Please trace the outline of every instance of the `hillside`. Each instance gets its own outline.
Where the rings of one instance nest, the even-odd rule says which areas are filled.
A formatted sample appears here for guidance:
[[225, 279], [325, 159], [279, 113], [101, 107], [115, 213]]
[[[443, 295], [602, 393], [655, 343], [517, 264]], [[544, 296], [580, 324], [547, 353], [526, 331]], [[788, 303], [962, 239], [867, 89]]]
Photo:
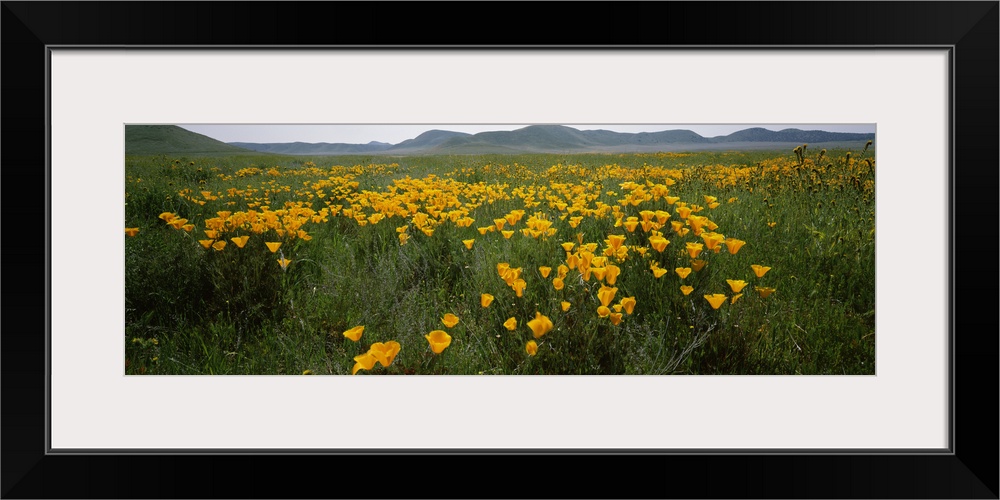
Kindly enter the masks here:
[[174, 125], [125, 125], [125, 155], [183, 154], [229, 154], [252, 153], [252, 151], [222, 142], [184, 129]]

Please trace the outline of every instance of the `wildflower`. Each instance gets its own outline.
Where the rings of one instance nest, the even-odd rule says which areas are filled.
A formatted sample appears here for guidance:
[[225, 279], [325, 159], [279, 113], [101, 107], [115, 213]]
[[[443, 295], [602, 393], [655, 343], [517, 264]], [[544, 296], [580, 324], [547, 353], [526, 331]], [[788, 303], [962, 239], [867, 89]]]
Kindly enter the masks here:
[[487, 293], [483, 293], [482, 295], [481, 293], [481, 306], [485, 308], [489, 306], [492, 302], [494, 300], [494, 296], [491, 296], [493, 295]]
[[740, 293], [735, 295], [731, 298], [731, 304], [735, 303], [735, 302], [744, 294]]
[[603, 306], [608, 306], [613, 299], [618, 289], [619, 288], [615, 288], [604, 286], [602, 286], [597, 295]]
[[680, 289], [684, 295], [688, 295], [692, 292], [694, 288], [692, 286], [684, 285], [680, 287]]
[[768, 222], [767, 224], [769, 228], [774, 228], [776, 226], [777, 222]]
[[692, 259], [696, 259], [703, 249], [703, 245], [700, 243], [687, 243], [686, 248], [689, 254]]
[[370, 370], [373, 368], [376, 361], [376, 357], [369, 353], [365, 353], [354, 357], [356, 363], [352, 369], [352, 375], [356, 374], [360, 369]]
[[158, 217], [168, 223], [172, 221], [172, 220], [176, 218], [176, 214], [169, 212], [164, 212], [158, 215]]
[[516, 297], [523, 297], [523, 292], [526, 287], [526, 282], [522, 279], [518, 278], [511, 283], [512, 290], [513, 288], [516, 293]]
[[375, 357], [378, 362], [384, 367], [391, 365], [395, 357], [399, 353], [401, 345], [395, 341], [390, 341], [385, 343], [377, 342], [371, 345], [368, 353]]
[[549, 318], [536, 311], [536, 318], [527, 322], [528, 326], [532, 331], [536, 339], [541, 337], [553, 329], [553, 324]]
[[616, 253], [626, 239], [626, 235], [609, 235], [608, 240], [610, 247], [614, 249]]
[[565, 242], [561, 244], [562, 248], [567, 252], [571, 251], [575, 244], [572, 242]]
[[604, 318], [610, 315], [611, 311], [607, 306], [603, 305], [602, 305], [597, 308], [597, 312], [599, 317]]
[[649, 242], [651, 247], [658, 252], [662, 253], [670, 242], [666, 239], [661, 236], [658, 236], [649, 238]]
[[307, 369], [302, 372], [302, 375], [311, 375], [313, 374], [312, 370], [308, 369]]
[[702, 270], [708, 262], [704, 260], [692, 260], [691, 265], [692, 269], [697, 272]]
[[718, 309], [726, 299], [726, 296], [723, 294], [713, 294], [711, 295], [704, 295], [705, 299], [709, 302], [713, 309]]
[[187, 232], [192, 232], [195, 226], [192, 224], [184, 224], [182, 227], [183, 230]]
[[667, 270], [663, 268], [653, 268], [652, 271], [654, 275], [655, 278], [659, 278], [666, 274]]
[[216, 230], [212, 230], [206, 229], [204, 231], [207, 237], [214, 240], [218, 237], [218, 231]]
[[606, 277], [605, 277], [607, 285], [614, 285], [616, 282], [617, 276], [619, 276], [621, 271], [619, 267], [615, 265], [611, 264], [606, 266]]
[[428, 341], [431, 349], [435, 354], [439, 354], [451, 344], [452, 337], [442, 330], [435, 330], [424, 336]]
[[238, 248], [243, 248], [246, 244], [249, 238], [249, 236], [245, 235], [243, 236], [230, 238], [236, 244]]
[[513, 235], [515, 231], [511, 230], [503, 230], [501, 232], [505, 239], [510, 239], [512, 235]]
[[517, 322], [515, 318], [516, 317], [509, 317], [503, 324], [504, 327], [511, 331], [515, 330], [517, 326]]
[[133, 237], [137, 235], [139, 231], [138, 227], [134, 228], [125, 228], [125, 234], [130, 237]]
[[407, 233], [400, 233], [398, 236], [400, 243], [400, 245], [403, 245], [407, 243], [409, 236]]
[[264, 242], [267, 247], [271, 252], [272, 253], [276, 253], [282, 244], [281, 242]]
[[569, 269], [569, 267], [565, 265], [560, 265], [557, 269], [557, 276], [560, 278], [565, 278], [568, 273]]
[[220, 251], [221, 251], [225, 248], [226, 244], [226, 242], [221, 240], [220, 241], [216, 241], [212, 246], [215, 250]]
[[621, 300], [621, 304], [627, 314], [632, 315], [633, 311], [636, 304], [636, 300], [635, 297], [626, 297]]
[[729, 251], [729, 253], [735, 255], [743, 245], [747, 244], [745, 241], [734, 238], [728, 238], [724, 241]]
[[726, 281], [730, 286], [734, 293], [739, 293], [747, 284], [747, 282], [740, 280], [733, 280], [727, 279]]
[[283, 257], [277, 260], [282, 269], [282, 270], [286, 270], [288, 266], [291, 262], [291, 260]]
[[687, 277], [692, 271], [692, 269], [688, 267], [686, 268], [681, 268], [679, 267], [675, 269], [675, 271], [681, 279], [683, 279]]
[[357, 326], [343, 332], [343, 336], [355, 342], [359, 341], [365, 327], [363, 326]]
[[561, 303], [562, 311], [566, 312], [567, 311], [570, 309], [571, 305], [571, 303], [567, 301], [562, 301]]
[[537, 343], [533, 340], [530, 341], [526, 343], [526, 352], [531, 356], [535, 356], [537, 353]]
[[543, 278], [547, 278], [551, 271], [551, 267], [543, 266], [539, 266], [539, 270]]
[[619, 313], [611, 313], [609, 319], [612, 324], [617, 326], [621, 322], [623, 314]]
[[475, 240], [473, 239], [466, 239], [468, 240], [463, 240], [463, 243], [467, 249], [471, 250], [472, 247]]
[[553, 285], [556, 290], [562, 290], [564, 287], [564, 283], [562, 278], [553, 278]]
[[755, 264], [750, 266], [758, 278], [762, 277], [772, 268]]
[[765, 287], [755, 287], [756, 290], [762, 298], [766, 298], [767, 297], [774, 292], [775, 292], [775, 288]]
[[459, 323], [459, 318], [451, 313], [447, 313], [442, 319], [442, 323], [448, 328], [452, 328]]
[[209, 239], [205, 239], [203, 240], [198, 240], [201, 245], [206, 249], [209, 249], [212, 245], [214, 241], [215, 240]]

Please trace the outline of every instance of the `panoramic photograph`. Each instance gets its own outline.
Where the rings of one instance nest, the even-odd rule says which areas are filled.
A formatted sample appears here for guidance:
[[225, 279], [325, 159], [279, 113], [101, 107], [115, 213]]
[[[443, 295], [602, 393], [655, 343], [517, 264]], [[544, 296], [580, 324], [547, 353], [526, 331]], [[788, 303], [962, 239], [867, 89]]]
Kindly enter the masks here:
[[875, 221], [876, 139], [875, 124], [390, 124], [125, 124], [124, 128], [125, 375], [875, 375]]

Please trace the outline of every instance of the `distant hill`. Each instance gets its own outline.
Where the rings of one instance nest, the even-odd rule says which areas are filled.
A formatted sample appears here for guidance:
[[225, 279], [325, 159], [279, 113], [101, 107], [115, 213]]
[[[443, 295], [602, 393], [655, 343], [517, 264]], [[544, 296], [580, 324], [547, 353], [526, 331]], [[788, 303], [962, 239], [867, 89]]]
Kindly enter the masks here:
[[174, 125], [125, 125], [125, 155], [181, 154], [227, 154], [252, 153], [249, 150], [232, 145], [195, 133]]
[[850, 141], [865, 141], [869, 139], [874, 139], [874, 134], [848, 133], [836, 133], [816, 130], [808, 131], [797, 129], [786, 129], [779, 131], [772, 131], [762, 128], [750, 128], [727, 135], [714, 138], [713, 142], [778, 142], [801, 143], [812, 143]]
[[434, 129], [396, 144], [374, 141], [364, 144], [290, 142], [286, 143], [254, 143], [240, 142], [224, 143], [173, 125], [127, 125], [126, 130], [126, 154], [233, 154], [257, 152], [290, 155], [345, 155], [374, 153], [408, 155], [550, 153], [577, 153], [600, 152], [612, 153], [746, 149], [773, 149], [790, 148], [803, 144], [843, 147], [862, 146], [865, 141], [875, 139], [875, 134], [841, 133], [813, 130], [788, 129], [773, 131], [762, 128], [749, 128], [728, 135], [708, 138], [689, 130], [678, 129], [653, 132], [627, 133], [604, 130], [583, 130], [561, 125], [533, 125], [511, 131], [491, 131], [474, 134]]
[[359, 154], [383, 151], [388, 149], [393, 145], [380, 142], [373, 141], [366, 144], [322, 143], [306, 143], [302, 142], [284, 143], [257, 143], [231, 142], [227, 144], [254, 151], [280, 154], [297, 155], [326, 155]]

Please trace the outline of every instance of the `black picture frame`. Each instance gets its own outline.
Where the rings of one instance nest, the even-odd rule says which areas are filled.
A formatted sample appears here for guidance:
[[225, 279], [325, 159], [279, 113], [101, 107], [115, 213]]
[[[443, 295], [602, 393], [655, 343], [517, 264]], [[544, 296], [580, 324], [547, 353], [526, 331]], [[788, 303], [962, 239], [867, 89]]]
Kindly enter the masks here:
[[[3, 123], [4, 211], [15, 232], [31, 233], [30, 224], [40, 224], [42, 186], [47, 186], [47, 46], [167, 46], [238, 47], [263, 46], [553, 46], [608, 46], [609, 41], [631, 47], [854, 47], [858, 48], [951, 46], [952, 99], [951, 250], [952, 445], [949, 453], [916, 454], [708, 453], [675, 454], [613, 453], [456, 453], [432, 451], [394, 454], [48, 454], [46, 438], [47, 333], [50, 234], [43, 249], [36, 232], [29, 239], [10, 233], [3, 250], [9, 273], [3, 297], [5, 331], [2, 337], [2, 494], [4, 498], [375, 497], [460, 497], [921, 498], [998, 498], [997, 315], [996, 272], [991, 273], [997, 238], [990, 227], [998, 216], [998, 62], [1000, 2], [679, 2], [557, 3], [544, 7], [537, 3], [113, 2], [2, 2]], [[329, 475], [312, 474], [317, 465]], [[46, 198], [46, 222], [52, 203]], [[470, 481], [483, 489], [469, 491]]]

